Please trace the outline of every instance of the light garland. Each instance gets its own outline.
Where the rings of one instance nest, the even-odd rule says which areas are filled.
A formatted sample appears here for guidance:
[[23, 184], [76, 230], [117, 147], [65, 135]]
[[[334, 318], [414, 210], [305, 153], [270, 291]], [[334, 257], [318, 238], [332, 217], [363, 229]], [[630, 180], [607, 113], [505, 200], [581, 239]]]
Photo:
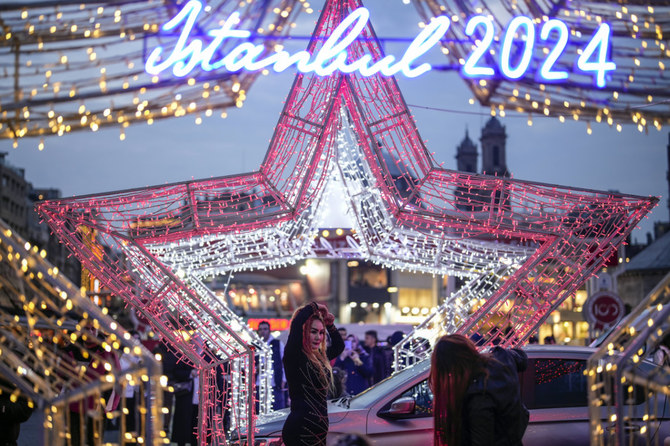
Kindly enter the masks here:
[[[666, 409], [666, 399], [670, 394], [670, 368], [663, 364], [650, 365], [641, 363], [646, 359], [653, 360], [653, 356], [659, 346], [670, 333], [670, 328], [667, 323], [670, 318], [670, 275], [666, 275], [641, 303], [622, 320], [618, 327], [602, 343], [597, 352], [589, 358], [587, 370], [591, 440], [591, 444], [623, 444], [635, 441], [639, 443], [653, 444]], [[628, 429], [632, 413], [639, 430], [632, 432]], [[642, 414], [636, 406], [644, 407]], [[629, 440], [629, 435], [637, 439]]]
[[[466, 80], [476, 99], [481, 105], [490, 107], [492, 116], [512, 111], [558, 118], [562, 122], [566, 120], [584, 120], [588, 131], [592, 122], [605, 123], [621, 132], [622, 124], [633, 123], [641, 133], [654, 128], [659, 130], [670, 122], [668, 107], [670, 85], [666, 70], [670, 56], [667, 37], [670, 32], [670, 6], [665, 2], [645, 2], [595, 1], [557, 3], [553, 1], [535, 0], [524, 2], [505, 0], [491, 4], [482, 0], [463, 2], [452, 0], [415, 0], [414, 4], [423, 20], [420, 24], [425, 26], [434, 16], [446, 15], [455, 23], [464, 22], [476, 13], [490, 17], [497, 34], [517, 16], [530, 16], [538, 29], [551, 20], [558, 19], [566, 24], [569, 30], [570, 47], [578, 48], [584, 45], [600, 25], [608, 24], [612, 31], [610, 59], [616, 63], [616, 70], [610, 73], [606, 88], [595, 88], [590, 76], [572, 77], [552, 82], [540, 82], [534, 76], [549, 53], [548, 48], [535, 47], [529, 69], [516, 81], [497, 75], [489, 79], [474, 79]], [[464, 34], [464, 27], [451, 26], [442, 49], [452, 67], [463, 67], [478, 37]], [[560, 57], [554, 65], [558, 71], [572, 71], [573, 57]], [[495, 65], [504, 56], [491, 49], [484, 58], [488, 64]], [[550, 39], [552, 51], [559, 44]]]
[[[162, 424], [162, 387], [168, 384], [161, 377], [161, 368], [155, 358], [143, 345], [136, 341], [108, 315], [87, 298], [85, 290], [80, 290], [45, 260], [46, 252], [30, 245], [0, 220], [0, 286], [3, 302], [10, 304], [0, 310], [0, 373], [19, 390], [0, 387], [0, 392], [10, 392], [28, 400], [30, 406], [44, 414], [43, 444], [63, 444], [67, 436], [74, 435], [68, 420], [77, 416], [84, 432], [93, 429], [92, 435], [100, 436], [105, 419], [118, 421], [119, 429], [115, 432], [117, 444], [123, 444], [129, 440], [150, 445], [162, 445], [166, 439]], [[128, 386], [138, 386], [136, 411], [141, 414], [139, 424], [134, 432], [126, 429], [124, 411], [128, 412], [127, 401], [123, 395]], [[120, 398], [118, 409], [98, 412], [100, 418], [87, 427], [85, 414], [89, 405], [91, 410], [106, 404], [112, 388]], [[115, 363], [105, 352], [121, 353], [131, 359], [123, 364]], [[101, 330], [102, 336], [95, 336], [90, 329]], [[97, 373], [89, 373], [93, 366]]]
[[[233, 313], [198, 281], [212, 275], [254, 269], [267, 269], [293, 263], [319, 251], [318, 228], [326, 219], [327, 190], [340, 190], [352, 225], [353, 241], [362, 258], [403, 270], [455, 275], [470, 281], [462, 292], [449, 297], [428, 319], [434, 332], [455, 331], [469, 335], [477, 334], [505, 346], [517, 345], [531, 335], [555, 309], [598, 269], [656, 203], [656, 199], [543, 184], [440, 169], [427, 151], [394, 79], [381, 76], [334, 75], [330, 77], [297, 75], [279, 120], [261, 169], [254, 173], [43, 202], [37, 209], [77, 257], [106, 287], [138, 309], [199, 371], [230, 364], [231, 383], [230, 409], [253, 443], [253, 356], [250, 337], [242, 337]], [[349, 11], [361, 5], [357, 0], [328, 1], [308, 49], [313, 51]], [[92, 254], [76, 228], [83, 226], [95, 228], [106, 245], [125, 254], [121, 261], [107, 254], [100, 258]], [[381, 48], [369, 24], [362, 32], [366, 39], [352, 43], [348, 51], [354, 59], [363, 54], [381, 55]], [[199, 353], [192, 344], [170, 334], [179, 329], [195, 329], [203, 344]], [[210, 427], [202, 417], [200, 442], [225, 436], [225, 432]], [[420, 341], [405, 354], [418, 357], [431, 347]], [[216, 391], [204, 388], [200, 401], [216, 401]], [[352, 248], [346, 247], [341, 257], [352, 257]], [[327, 256], [339, 254], [334, 247]]]
[[[125, 139], [125, 130], [130, 124], [139, 123], [151, 124], [158, 120], [192, 115], [197, 122], [216, 113], [225, 118], [228, 110], [242, 107], [248, 92], [259, 73], [239, 73], [224, 75], [193, 74], [187, 81], [147, 75], [144, 71], [144, 48], [157, 42], [169, 48], [175, 47], [175, 40], [160, 34], [160, 25], [168, 20], [174, 11], [174, 4], [169, 1], [130, 0], [118, 6], [102, 1], [77, 4], [72, 2], [28, 2], [0, 5], [0, 58], [5, 62], [4, 73], [0, 73], [0, 138], [13, 139], [16, 147], [20, 138], [61, 135], [80, 130], [96, 131], [104, 127], [120, 128], [120, 140]], [[312, 12], [306, 0], [272, 0], [268, 2], [241, 2], [234, 0], [211, 0], [202, 12], [202, 21], [209, 23], [237, 11], [240, 15], [240, 24], [251, 27], [263, 38], [268, 51], [276, 42], [271, 37], [287, 36], [301, 11]], [[40, 150], [45, 147], [42, 139]]]

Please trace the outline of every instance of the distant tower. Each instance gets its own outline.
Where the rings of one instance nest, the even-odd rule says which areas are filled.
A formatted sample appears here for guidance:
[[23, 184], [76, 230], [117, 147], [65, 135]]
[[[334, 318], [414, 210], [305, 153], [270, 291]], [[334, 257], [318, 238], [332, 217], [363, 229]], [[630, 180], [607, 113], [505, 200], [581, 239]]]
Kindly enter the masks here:
[[488, 175], [495, 175], [509, 177], [510, 175], [506, 163], [506, 130], [495, 117], [491, 117], [482, 130], [480, 139], [482, 150], [482, 172]]
[[457, 171], [471, 172], [476, 173], [477, 171], [478, 159], [477, 146], [469, 137], [467, 128], [466, 130], [465, 137], [457, 147], [457, 155], [456, 153], [457, 167]]

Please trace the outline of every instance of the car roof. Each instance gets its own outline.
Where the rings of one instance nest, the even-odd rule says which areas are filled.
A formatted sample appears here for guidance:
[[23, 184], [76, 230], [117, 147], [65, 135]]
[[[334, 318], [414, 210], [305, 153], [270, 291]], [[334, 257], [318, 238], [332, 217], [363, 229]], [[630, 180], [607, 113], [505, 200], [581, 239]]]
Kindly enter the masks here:
[[[430, 356], [407, 368], [393, 374], [388, 378], [369, 388], [365, 391], [352, 399], [352, 405], [361, 400], [365, 405], [372, 401], [376, 400], [379, 396], [387, 394], [395, 389], [399, 381], [403, 382], [407, 380], [411, 380], [430, 371]], [[562, 358], [587, 360], [597, 349], [590, 347], [567, 345], [541, 345], [533, 344], [524, 346], [522, 350], [526, 352], [530, 359], [537, 358]]]
[[592, 347], [569, 345], [545, 345], [531, 344], [523, 347], [523, 349], [529, 356], [537, 354], [551, 353], [572, 354], [576, 353], [589, 356], [593, 354], [597, 349]]

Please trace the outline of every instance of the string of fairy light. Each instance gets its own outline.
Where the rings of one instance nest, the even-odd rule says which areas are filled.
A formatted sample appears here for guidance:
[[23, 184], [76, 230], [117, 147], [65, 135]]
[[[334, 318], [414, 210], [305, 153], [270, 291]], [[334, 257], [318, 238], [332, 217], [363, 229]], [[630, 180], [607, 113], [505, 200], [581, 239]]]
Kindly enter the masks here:
[[[0, 6], [0, 138], [12, 140], [16, 148], [21, 138], [34, 137], [40, 138], [38, 149], [43, 150], [46, 136], [67, 134], [79, 130], [96, 131], [104, 127], [118, 127], [120, 140], [125, 140], [125, 128], [134, 123], [152, 124], [157, 120], [193, 115], [197, 124], [216, 113], [225, 119], [228, 109], [242, 107], [247, 93], [259, 73], [200, 74], [184, 79], [164, 79], [144, 73], [144, 55], [147, 47], [158, 42], [168, 47], [175, 45], [174, 39], [162, 38], [158, 30], [178, 9], [179, 3], [160, 0], [129, 0], [121, 3], [93, 2], [58, 2], [54, 1], [7, 3]], [[262, 36], [268, 49], [277, 43], [271, 38], [288, 35], [301, 11], [313, 12], [306, 0], [274, 0], [267, 2], [240, 2], [236, 0], [212, 0], [204, 10], [202, 20], [215, 23], [236, 11], [240, 13], [240, 26], [249, 26]]]
[[588, 380], [588, 392], [591, 444], [611, 443], [624, 444], [631, 413], [635, 411], [637, 420], [636, 427], [642, 440], [650, 444], [657, 432], [659, 422], [664, 416], [666, 399], [670, 394], [670, 370], [664, 364], [649, 364], [644, 358], [653, 359], [654, 354], [670, 334], [667, 322], [670, 315], [670, 275], [666, 275], [637, 307], [632, 310], [621, 323], [617, 325], [602, 343], [598, 349], [589, 359], [587, 368], [584, 372]]
[[[511, 112], [527, 114], [528, 124], [532, 125], [535, 116], [555, 117], [561, 122], [572, 120], [584, 122], [590, 135], [592, 123], [605, 123], [620, 132], [626, 123], [633, 123], [641, 133], [652, 129], [659, 130], [670, 122], [669, 108], [670, 80], [666, 71], [670, 54], [666, 38], [670, 32], [670, 4], [664, 1], [654, 2], [587, 1], [555, 2], [544, 0], [522, 2], [507, 0], [492, 3], [485, 1], [462, 2], [451, 0], [402, 0], [405, 4], [413, 3], [423, 19], [422, 27], [434, 16], [445, 15], [451, 17], [453, 23], [464, 23], [466, 18], [476, 13], [491, 16], [499, 30], [514, 16], [525, 15], [531, 17], [538, 26], [555, 17], [564, 21], [570, 29], [570, 39], [579, 42], [588, 38], [601, 22], [609, 24], [612, 30], [610, 58], [616, 62], [616, 68], [605, 88], [595, 88], [588, 79], [577, 78], [558, 83], [538, 82], [530, 70], [516, 82], [498, 76], [493, 79], [466, 80], [475, 97], [470, 101], [490, 108], [491, 115], [504, 117]], [[443, 53], [454, 66], [463, 66], [466, 56], [476, 43], [463, 32], [464, 26], [452, 26], [447, 33], [451, 43], [443, 48]], [[559, 60], [557, 65], [568, 69], [573, 60]], [[534, 61], [542, 60], [540, 49], [536, 49]], [[494, 59], [499, 57], [492, 48], [489, 55]]]
[[[457, 275], [472, 281], [465, 294], [444, 297], [457, 311], [444, 307], [432, 316], [440, 325], [469, 335], [479, 333], [502, 345], [518, 345], [531, 335], [555, 309], [598, 269], [656, 203], [657, 199], [581, 189], [440, 169], [426, 148], [395, 80], [381, 75], [363, 76], [353, 74], [324, 77], [299, 74], [291, 88], [260, 170], [251, 173], [42, 202], [37, 211], [79, 260], [110, 290], [141, 312], [198, 370], [209, 373], [213, 364], [249, 355], [248, 342], [236, 330], [236, 319], [226, 319], [225, 302], [195, 282], [208, 274], [277, 267], [293, 263], [309, 254], [318, 227], [323, 223], [327, 190], [336, 182], [341, 185], [355, 239], [363, 257], [395, 269]], [[361, 4], [355, 0], [327, 2], [309, 48], [316, 50], [343, 14]], [[364, 39], [351, 43], [351, 55], [381, 54], [380, 44], [369, 26], [362, 31]], [[81, 227], [95, 228], [111, 252], [122, 251], [126, 256], [116, 257], [106, 252], [94, 256], [83, 238]], [[229, 400], [233, 410], [241, 409], [250, 436], [254, 421], [250, 390]], [[240, 373], [240, 389], [248, 388], [253, 360], [237, 362], [225, 375]], [[194, 328], [203, 350], [173, 333]], [[204, 402], [220, 401], [217, 388], [204, 389], [200, 396]], [[203, 419], [200, 432], [222, 437], [226, 434]]]
[[[161, 36], [159, 29], [176, 11], [176, 5], [163, 1], [132, 0], [117, 4], [102, 2], [20, 2], [1, 5], [0, 57], [3, 61], [0, 76], [0, 138], [12, 140], [15, 148], [22, 138], [39, 137], [38, 148], [43, 151], [46, 137], [82, 130], [96, 131], [105, 127], [117, 127], [122, 141], [128, 125], [191, 115], [197, 125], [216, 114], [225, 119], [229, 109], [242, 107], [249, 89], [259, 74], [250, 72], [218, 73], [197, 72], [185, 79], [171, 79], [145, 74], [143, 64], [147, 49], [158, 42], [168, 48], [175, 43]], [[462, 67], [474, 44], [460, 26], [472, 14], [487, 14], [502, 28], [512, 16], [529, 15], [539, 25], [555, 17], [567, 23], [574, 42], [584, 41], [598, 24], [607, 23], [612, 27], [612, 57], [618, 65], [606, 88], [596, 88], [584, 76], [558, 83], [544, 83], [534, 80], [531, 70], [516, 82], [500, 78], [475, 80], [464, 78], [475, 96], [469, 101], [489, 107], [492, 115], [505, 116], [510, 113], [526, 115], [529, 126], [537, 116], [584, 122], [589, 135], [593, 124], [602, 122], [621, 131], [624, 124], [633, 123], [641, 133], [653, 128], [660, 130], [668, 121], [668, 81], [665, 72], [670, 51], [664, 39], [668, 32], [670, 8], [665, 2], [641, 5], [615, 2], [572, 2], [560, 6], [548, 1], [519, 2], [506, 0], [492, 6], [483, 1], [465, 4], [450, 0], [418, 0], [413, 2], [423, 20], [418, 26], [424, 26], [435, 15], [448, 15], [453, 23], [446, 37], [443, 51], [453, 70]], [[208, 3], [201, 19], [204, 24], [218, 23], [235, 11], [241, 14], [239, 27], [253, 29], [269, 51], [280, 50], [302, 12], [313, 13], [313, 6], [305, 0], [275, 0], [268, 2], [217, 0]], [[545, 49], [537, 49], [533, 65], [538, 64]], [[557, 65], [567, 67], [573, 60], [567, 59]], [[491, 48], [491, 57], [496, 58], [496, 51]]]
[[[46, 260], [46, 252], [26, 242], [0, 220], [0, 297], [4, 303], [0, 315], [0, 372], [15, 388], [9, 388], [0, 383], [0, 393], [9, 392], [13, 402], [18, 398], [26, 398], [30, 407], [44, 413], [44, 430], [40, 442], [47, 444], [60, 444], [72, 433], [68, 418], [85, 415], [83, 410], [69, 411], [73, 407], [88, 407], [93, 397], [97, 401], [92, 409], [98, 404], [106, 404], [104, 393], [115, 387], [123, 394], [129, 385], [139, 388], [136, 408], [141, 415], [140, 428], [130, 431], [120, 419], [128, 410], [127, 399], [121, 398], [117, 409], [108, 411], [105, 418], [119, 422], [119, 429], [116, 433], [118, 444], [129, 442], [156, 445], [165, 444], [166, 437], [162, 425], [162, 388], [167, 386], [167, 380], [161, 376], [161, 368], [153, 355], [117, 324], [112, 317], [89, 300], [84, 289], [79, 289]], [[112, 352], [132, 359], [124, 363], [117, 363], [105, 354]], [[90, 424], [86, 429], [95, 429], [94, 435], [101, 435], [103, 431]], [[95, 368], [101, 376], [90, 373], [90, 368]]]

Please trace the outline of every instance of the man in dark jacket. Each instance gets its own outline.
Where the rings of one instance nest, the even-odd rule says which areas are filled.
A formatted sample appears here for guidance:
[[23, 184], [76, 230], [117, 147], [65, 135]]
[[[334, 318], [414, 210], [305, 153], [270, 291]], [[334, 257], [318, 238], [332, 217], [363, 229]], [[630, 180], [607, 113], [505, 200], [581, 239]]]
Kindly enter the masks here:
[[368, 355], [369, 364], [372, 369], [372, 374], [369, 385], [373, 385], [379, 382], [391, 374], [391, 363], [387, 360], [391, 357], [385, 353], [383, 348], [378, 345], [378, 335], [376, 330], [369, 330], [365, 332], [364, 345]]
[[286, 407], [285, 398], [286, 380], [283, 368], [282, 360], [284, 355], [284, 345], [280, 340], [271, 335], [270, 321], [264, 320], [258, 324], [258, 334], [270, 348], [272, 352], [272, 358], [271, 356], [273, 374], [271, 380], [274, 399], [272, 405], [272, 410], [278, 410]]
[[3, 391], [0, 395], [0, 446], [16, 446], [20, 431], [20, 424], [28, 420], [34, 409], [29, 406], [28, 402], [24, 397], [12, 398], [12, 389], [15, 388], [13, 384], [0, 377], [0, 391]]

